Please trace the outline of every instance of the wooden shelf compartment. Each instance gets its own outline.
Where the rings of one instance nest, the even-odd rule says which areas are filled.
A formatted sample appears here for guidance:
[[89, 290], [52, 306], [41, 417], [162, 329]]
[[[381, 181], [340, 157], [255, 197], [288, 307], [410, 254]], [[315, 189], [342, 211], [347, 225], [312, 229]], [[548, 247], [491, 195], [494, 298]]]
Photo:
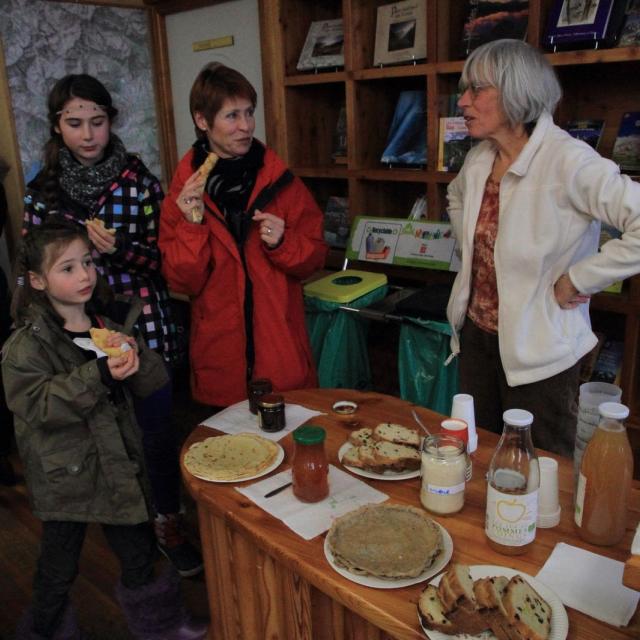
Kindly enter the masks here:
[[287, 161], [290, 166], [317, 167], [329, 167], [334, 166], [331, 155], [333, 150], [333, 141], [340, 109], [344, 105], [346, 100], [344, 83], [331, 83], [318, 85], [288, 86], [285, 91], [287, 131]]
[[422, 181], [410, 182], [403, 182], [401, 186], [395, 181], [373, 180], [362, 180], [356, 179], [350, 181], [350, 214], [352, 218], [358, 215], [388, 217], [407, 218], [417, 198], [426, 195], [427, 189], [426, 183]]
[[330, 83], [344, 82], [347, 78], [347, 74], [345, 71], [325, 70], [320, 69], [320, 70], [303, 74], [299, 73], [295, 75], [284, 77], [284, 86], [295, 86], [318, 85]]

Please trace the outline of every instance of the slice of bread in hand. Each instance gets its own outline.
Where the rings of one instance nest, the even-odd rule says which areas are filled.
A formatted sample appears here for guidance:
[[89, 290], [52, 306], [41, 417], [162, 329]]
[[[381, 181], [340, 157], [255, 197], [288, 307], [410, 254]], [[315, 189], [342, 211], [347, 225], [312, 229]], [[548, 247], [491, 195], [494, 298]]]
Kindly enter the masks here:
[[373, 454], [377, 464], [382, 466], [387, 469], [395, 471], [401, 471], [414, 470], [419, 468], [421, 463], [421, 457], [418, 450], [409, 446], [383, 441], [377, 441], [373, 448]]
[[502, 602], [509, 621], [524, 640], [546, 640], [549, 636], [551, 628], [551, 618], [552, 612], [551, 607], [521, 575], [515, 575], [509, 582], [505, 590]]
[[375, 428], [373, 432], [373, 438], [378, 441], [386, 441], [398, 444], [406, 445], [418, 448], [420, 445], [420, 435], [414, 430], [398, 424], [388, 423], [380, 423]]
[[351, 433], [348, 438], [349, 442], [355, 446], [360, 446], [368, 444], [372, 444], [372, 438], [373, 430], [370, 428], [364, 427], [352, 432]]
[[430, 584], [423, 591], [418, 602], [418, 609], [421, 622], [425, 628], [435, 630], [448, 635], [454, 635], [459, 632], [459, 628], [450, 621], [447, 617], [440, 599], [437, 586]]

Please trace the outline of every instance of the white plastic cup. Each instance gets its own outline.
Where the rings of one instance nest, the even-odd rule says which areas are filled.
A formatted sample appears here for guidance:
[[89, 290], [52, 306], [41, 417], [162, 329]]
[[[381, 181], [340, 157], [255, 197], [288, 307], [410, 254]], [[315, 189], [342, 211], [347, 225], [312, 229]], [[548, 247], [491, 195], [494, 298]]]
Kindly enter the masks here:
[[451, 414], [451, 418], [458, 418], [463, 420], [467, 423], [468, 431], [468, 452], [473, 453], [477, 448], [478, 444], [478, 440], [476, 428], [473, 395], [461, 393], [453, 396]]
[[560, 522], [561, 507], [559, 503], [558, 476], [558, 464], [556, 460], [552, 458], [543, 456], [538, 458], [540, 470], [540, 484], [538, 496], [538, 505], [537, 526], [541, 528], [548, 528], [556, 526]]

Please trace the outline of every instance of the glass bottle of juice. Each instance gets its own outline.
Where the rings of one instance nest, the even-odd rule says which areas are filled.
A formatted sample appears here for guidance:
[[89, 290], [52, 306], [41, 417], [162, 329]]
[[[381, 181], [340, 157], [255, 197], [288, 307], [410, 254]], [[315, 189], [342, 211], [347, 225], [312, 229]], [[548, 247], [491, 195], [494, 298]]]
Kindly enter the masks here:
[[538, 500], [539, 478], [539, 466], [531, 438], [531, 426], [534, 418], [530, 412], [519, 409], [510, 409], [503, 413], [504, 426], [503, 433], [490, 463], [488, 474], [487, 501], [485, 529], [489, 546], [496, 551], [508, 555], [516, 555], [524, 553], [529, 549], [535, 539]]
[[578, 480], [574, 517], [579, 536], [585, 541], [598, 545], [613, 545], [618, 543], [624, 535], [627, 521], [627, 508], [633, 474], [633, 455], [623, 422], [629, 415], [629, 409], [623, 404], [612, 402], [606, 402], [599, 405], [600, 422], [584, 453]]

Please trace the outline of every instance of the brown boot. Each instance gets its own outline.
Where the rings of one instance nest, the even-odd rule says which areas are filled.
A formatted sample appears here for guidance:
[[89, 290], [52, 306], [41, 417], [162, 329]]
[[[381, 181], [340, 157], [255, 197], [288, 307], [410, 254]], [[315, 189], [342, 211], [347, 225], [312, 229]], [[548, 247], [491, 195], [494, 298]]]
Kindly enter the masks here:
[[182, 577], [190, 577], [198, 574], [204, 569], [201, 555], [198, 551], [186, 538], [182, 529], [182, 517], [178, 513], [158, 514], [153, 522], [159, 550], [170, 561]]

